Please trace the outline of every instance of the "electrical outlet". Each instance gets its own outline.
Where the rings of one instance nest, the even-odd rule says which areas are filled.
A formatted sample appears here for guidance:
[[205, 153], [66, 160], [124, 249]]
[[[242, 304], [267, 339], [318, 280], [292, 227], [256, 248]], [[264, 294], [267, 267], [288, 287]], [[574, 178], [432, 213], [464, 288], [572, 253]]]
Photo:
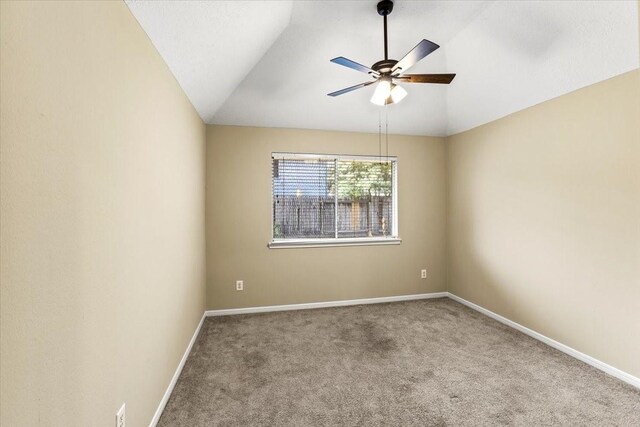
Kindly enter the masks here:
[[125, 404], [123, 403], [121, 407], [118, 411], [116, 415], [116, 427], [125, 427], [125, 419], [126, 421], [125, 414]]
[[422, 269], [421, 272], [421, 277], [422, 279], [426, 279], [427, 277], [427, 271], [426, 269]]
[[237, 280], [236, 283], [236, 291], [243, 291], [243, 281], [241, 280]]

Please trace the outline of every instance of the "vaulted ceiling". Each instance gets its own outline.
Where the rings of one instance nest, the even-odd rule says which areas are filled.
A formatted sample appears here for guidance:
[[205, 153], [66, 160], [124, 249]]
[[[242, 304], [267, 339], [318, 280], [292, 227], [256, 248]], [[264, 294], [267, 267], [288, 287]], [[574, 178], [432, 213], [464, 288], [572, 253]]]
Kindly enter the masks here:
[[368, 66], [383, 58], [382, 19], [376, 12], [376, 1], [151, 1], [127, 0], [127, 4], [150, 38], [204, 121], [217, 124], [377, 132], [380, 116], [388, 115], [389, 133], [442, 136], [461, 132], [547, 100], [640, 67], [637, 1], [397, 1], [389, 19], [389, 56], [398, 60], [424, 37], [438, 44], [440, 48], [411, 69], [412, 73], [456, 72], [457, 76], [451, 85], [403, 84], [409, 94], [400, 104], [380, 108], [369, 102], [374, 85], [332, 99], [326, 93], [369, 80], [369, 76], [328, 62], [333, 57], [344, 56]]

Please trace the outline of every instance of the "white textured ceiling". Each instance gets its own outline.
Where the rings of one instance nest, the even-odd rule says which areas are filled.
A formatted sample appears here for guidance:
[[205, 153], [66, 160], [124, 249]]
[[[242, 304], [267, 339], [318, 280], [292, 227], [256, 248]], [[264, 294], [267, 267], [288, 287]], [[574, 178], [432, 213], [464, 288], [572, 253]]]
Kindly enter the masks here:
[[209, 124], [216, 113], [238, 85], [253, 68], [289, 24], [293, 1], [194, 1], [124, 0], [169, 67], [203, 120]]
[[488, 122], [552, 98], [637, 68], [639, 64], [637, 1], [397, 1], [389, 20], [389, 57], [399, 59], [425, 37], [442, 47], [412, 68], [411, 73], [456, 72], [457, 76], [451, 85], [404, 84], [409, 94], [400, 104], [382, 108], [369, 103], [373, 85], [332, 99], [326, 93], [369, 80], [367, 75], [328, 62], [332, 58], [341, 55], [369, 66], [383, 57], [382, 19], [375, 11], [375, 1], [194, 1], [185, 2], [127, 0], [128, 4], [205, 122], [221, 124], [377, 132], [379, 115], [388, 114], [390, 133], [425, 135], [450, 135]]

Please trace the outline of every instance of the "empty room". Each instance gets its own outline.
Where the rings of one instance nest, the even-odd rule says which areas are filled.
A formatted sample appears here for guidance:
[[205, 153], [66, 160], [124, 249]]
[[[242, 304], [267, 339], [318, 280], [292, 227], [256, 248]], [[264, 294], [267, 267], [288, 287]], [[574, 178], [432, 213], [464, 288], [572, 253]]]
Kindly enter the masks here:
[[0, 425], [8, 427], [55, 426], [640, 426], [640, 1], [457, 1], [361, 0], [352, 1], [0, 0]]

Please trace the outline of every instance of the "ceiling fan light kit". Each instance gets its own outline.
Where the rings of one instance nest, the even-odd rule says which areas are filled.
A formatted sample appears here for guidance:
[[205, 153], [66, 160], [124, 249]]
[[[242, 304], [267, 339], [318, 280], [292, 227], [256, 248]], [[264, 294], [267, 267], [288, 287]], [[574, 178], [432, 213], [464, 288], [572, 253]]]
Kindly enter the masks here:
[[383, 15], [384, 35], [384, 52], [385, 58], [368, 67], [343, 57], [333, 58], [331, 62], [362, 72], [369, 74], [374, 80], [356, 85], [327, 94], [334, 97], [368, 86], [374, 83], [378, 83], [371, 99], [372, 103], [383, 106], [400, 102], [407, 95], [407, 91], [395, 82], [416, 83], [427, 83], [450, 84], [456, 74], [404, 74], [407, 70], [429, 54], [438, 49], [439, 45], [424, 39], [399, 61], [388, 58], [387, 17], [393, 10], [393, 2], [389, 0], [382, 0], [377, 5], [378, 14]]
[[400, 86], [392, 83], [391, 78], [381, 78], [378, 84], [370, 101], [375, 104], [382, 106], [400, 102], [407, 94], [406, 90]]

